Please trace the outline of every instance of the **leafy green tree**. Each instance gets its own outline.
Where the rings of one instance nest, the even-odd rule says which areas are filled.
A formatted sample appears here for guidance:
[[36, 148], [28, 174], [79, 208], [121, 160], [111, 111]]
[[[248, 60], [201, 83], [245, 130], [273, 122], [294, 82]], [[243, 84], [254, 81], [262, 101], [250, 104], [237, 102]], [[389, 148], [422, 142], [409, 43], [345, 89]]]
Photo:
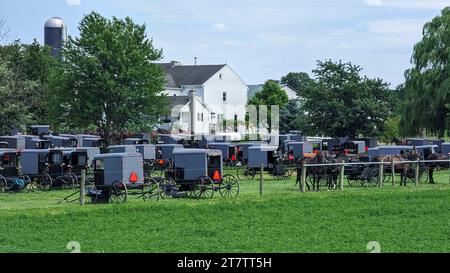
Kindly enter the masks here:
[[423, 29], [423, 37], [421, 41], [415, 45], [412, 60], [413, 67], [406, 71], [405, 94], [405, 98], [402, 108], [402, 113], [400, 122], [401, 132], [404, 135], [418, 135], [426, 133], [433, 134], [443, 137], [450, 128], [450, 65], [449, 61], [450, 41], [450, 7], [447, 7], [442, 10], [441, 15], [436, 17], [430, 22], [426, 23]]
[[5, 135], [10, 134], [11, 130], [16, 129], [20, 129], [25, 130], [27, 124], [29, 124], [32, 120], [32, 116], [27, 99], [33, 95], [37, 85], [35, 82], [27, 80], [21, 81], [17, 81], [14, 73], [8, 66], [4, 60], [0, 59], [0, 127], [0, 134]]
[[309, 77], [308, 73], [302, 72], [296, 73], [293, 72], [289, 73], [285, 76], [281, 78], [281, 83], [286, 84], [287, 84], [293, 88], [298, 92], [298, 96], [301, 96], [310, 86], [313, 82], [313, 80]]
[[292, 99], [294, 100], [289, 100], [287, 104], [284, 107], [280, 108], [280, 131], [283, 132], [287, 132], [297, 130], [299, 129], [298, 124], [296, 119], [298, 114], [300, 110], [300, 101], [297, 99]]
[[154, 62], [162, 58], [162, 50], [155, 49], [152, 40], [146, 36], [146, 25], [139, 25], [133, 22], [131, 18], [119, 19], [115, 17], [108, 19], [93, 11], [84, 17], [79, 26], [80, 35], [77, 39], [70, 36], [62, 52], [62, 63], [53, 75], [51, 83], [52, 96], [49, 104], [52, 119], [57, 126], [64, 128], [71, 127], [86, 128], [93, 126], [99, 129], [106, 139], [111, 141], [113, 133], [117, 135], [127, 131], [143, 131], [150, 130], [157, 121], [157, 117], [165, 108], [166, 99], [160, 94], [164, 86], [164, 73]]
[[[255, 105], [258, 113], [258, 117], [257, 120], [258, 126], [261, 125], [259, 120], [261, 114], [260, 111], [260, 106], [267, 106], [267, 120], [268, 124], [263, 124], [262, 126], [270, 132], [272, 127], [271, 120], [272, 110], [272, 106], [278, 106], [281, 110], [288, 102], [288, 97], [285, 91], [279, 86], [278, 82], [272, 80], [268, 80], [263, 86], [262, 90], [256, 93], [249, 101], [248, 105]], [[263, 128], [259, 128], [259, 130], [263, 130]]]
[[20, 86], [27, 82], [33, 82], [33, 89], [29, 90], [26, 103], [31, 118], [29, 122], [32, 123], [48, 123], [48, 115], [45, 103], [48, 96], [48, 83], [51, 71], [54, 67], [57, 61], [51, 56], [49, 47], [41, 46], [35, 39], [32, 44], [28, 45], [23, 44], [19, 41], [15, 41], [12, 45], [2, 47], [0, 50], [0, 56], [5, 62], [12, 74], [13, 75], [11, 79], [15, 82], [15, 86]]
[[399, 125], [400, 121], [400, 117], [395, 115], [390, 117], [386, 120], [385, 127], [385, 129], [380, 137], [380, 140], [385, 143], [391, 143], [393, 139], [399, 136], [400, 134]]
[[388, 84], [380, 79], [371, 79], [360, 75], [362, 68], [356, 65], [349, 63], [327, 61], [317, 61], [317, 67], [313, 72], [315, 76], [315, 80], [302, 95], [301, 101], [301, 108], [299, 112], [298, 121], [300, 129], [306, 133], [314, 135], [316, 134], [334, 137], [380, 136], [384, 130], [387, 118], [391, 116], [393, 112], [394, 94], [388, 88]]
[[268, 80], [263, 86], [262, 90], [256, 93], [249, 101], [249, 105], [269, 105], [267, 106], [273, 105], [277, 105], [281, 108], [287, 104], [289, 99], [285, 91], [281, 88], [277, 82], [272, 80]]

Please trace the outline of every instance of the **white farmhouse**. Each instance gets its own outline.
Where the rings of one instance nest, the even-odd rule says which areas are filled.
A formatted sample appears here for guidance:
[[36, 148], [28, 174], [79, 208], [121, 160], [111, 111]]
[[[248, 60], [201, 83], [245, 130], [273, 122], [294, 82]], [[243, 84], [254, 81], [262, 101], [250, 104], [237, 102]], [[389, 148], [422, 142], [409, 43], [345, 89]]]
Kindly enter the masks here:
[[[222, 130], [224, 120], [230, 122], [237, 121], [238, 123], [245, 120], [248, 87], [242, 79], [227, 64], [219, 65], [183, 65], [177, 62], [159, 64], [166, 74], [166, 83], [164, 94], [167, 95], [171, 103], [172, 110], [172, 114], [162, 118], [166, 128], [178, 123], [179, 128], [186, 132], [191, 132], [190, 117], [190, 102], [189, 95], [190, 91], [195, 91], [195, 132], [207, 134], [213, 132], [217, 132]], [[236, 128], [237, 131], [243, 128]]]

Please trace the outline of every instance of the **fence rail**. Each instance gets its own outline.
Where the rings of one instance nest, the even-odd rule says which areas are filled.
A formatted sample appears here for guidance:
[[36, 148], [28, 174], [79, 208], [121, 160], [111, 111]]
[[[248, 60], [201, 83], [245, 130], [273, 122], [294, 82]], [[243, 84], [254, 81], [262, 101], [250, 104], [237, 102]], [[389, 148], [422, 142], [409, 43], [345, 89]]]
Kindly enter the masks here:
[[[344, 166], [365, 165], [391, 165], [392, 161], [389, 161], [387, 162], [349, 162], [345, 163], [345, 162], [334, 163], [314, 164], [307, 164], [301, 165], [304, 167], [314, 167], [335, 166], [339, 166], [346, 165]], [[427, 160], [407, 161], [393, 161], [394, 165], [405, 164], [428, 163], [443, 163], [447, 162], [450, 166], [450, 159], [448, 160]]]
[[[342, 190], [344, 189], [345, 166], [357, 166], [359, 165], [366, 166], [374, 165], [372, 166], [379, 166], [378, 175], [378, 186], [383, 188], [384, 174], [384, 166], [386, 165], [391, 166], [391, 170], [389, 176], [391, 177], [392, 185], [395, 186], [395, 165], [408, 164], [414, 165], [414, 185], [417, 186], [419, 185], [420, 175], [420, 164], [435, 163], [448, 163], [450, 168], [450, 159], [446, 160], [426, 160], [404, 161], [396, 161], [392, 160], [389, 162], [343, 162], [335, 163], [313, 164], [303, 164], [298, 167], [301, 173], [298, 177], [300, 177], [300, 189], [302, 192], [306, 192], [306, 187], [307, 169], [311, 167], [327, 167], [334, 166], [339, 167], [339, 189]], [[450, 182], [450, 175], [449, 177], [449, 184]]]

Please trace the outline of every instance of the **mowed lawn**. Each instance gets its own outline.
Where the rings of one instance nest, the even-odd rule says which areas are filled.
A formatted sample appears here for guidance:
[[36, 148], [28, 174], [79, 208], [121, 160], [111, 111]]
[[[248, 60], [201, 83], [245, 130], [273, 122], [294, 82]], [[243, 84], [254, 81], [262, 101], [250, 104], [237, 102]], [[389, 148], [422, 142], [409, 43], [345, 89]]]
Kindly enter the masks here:
[[176, 199], [145, 203], [140, 199], [131, 198], [127, 204], [115, 205], [88, 205], [81, 207], [75, 203], [56, 203], [72, 191], [61, 191], [9, 194], [0, 194], [0, 252], [70, 252], [66, 247], [69, 241], [79, 241], [82, 252], [282, 252], [368, 252], [367, 244], [372, 241], [380, 242], [382, 252], [450, 252], [450, 189], [448, 172], [440, 172], [436, 176], [439, 183], [435, 185], [423, 184], [416, 188], [411, 185], [404, 187], [388, 185], [382, 188], [346, 188], [342, 191], [328, 191], [324, 189], [318, 193], [300, 193], [294, 178], [290, 181], [275, 181], [266, 176], [263, 196], [259, 196], [259, 183], [255, 181], [241, 181], [241, 195], [236, 199], [222, 199], [218, 194], [211, 200]]

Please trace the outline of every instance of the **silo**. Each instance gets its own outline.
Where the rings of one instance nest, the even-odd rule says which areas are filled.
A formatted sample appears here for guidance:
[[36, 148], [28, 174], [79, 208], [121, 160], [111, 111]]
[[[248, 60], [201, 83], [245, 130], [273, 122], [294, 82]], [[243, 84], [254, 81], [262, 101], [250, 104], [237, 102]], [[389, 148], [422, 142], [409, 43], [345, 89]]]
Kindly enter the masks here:
[[67, 29], [66, 25], [62, 19], [58, 17], [52, 17], [45, 22], [44, 29], [44, 41], [45, 45], [50, 46], [52, 52], [52, 56], [58, 57], [62, 47], [63, 43], [67, 38]]

